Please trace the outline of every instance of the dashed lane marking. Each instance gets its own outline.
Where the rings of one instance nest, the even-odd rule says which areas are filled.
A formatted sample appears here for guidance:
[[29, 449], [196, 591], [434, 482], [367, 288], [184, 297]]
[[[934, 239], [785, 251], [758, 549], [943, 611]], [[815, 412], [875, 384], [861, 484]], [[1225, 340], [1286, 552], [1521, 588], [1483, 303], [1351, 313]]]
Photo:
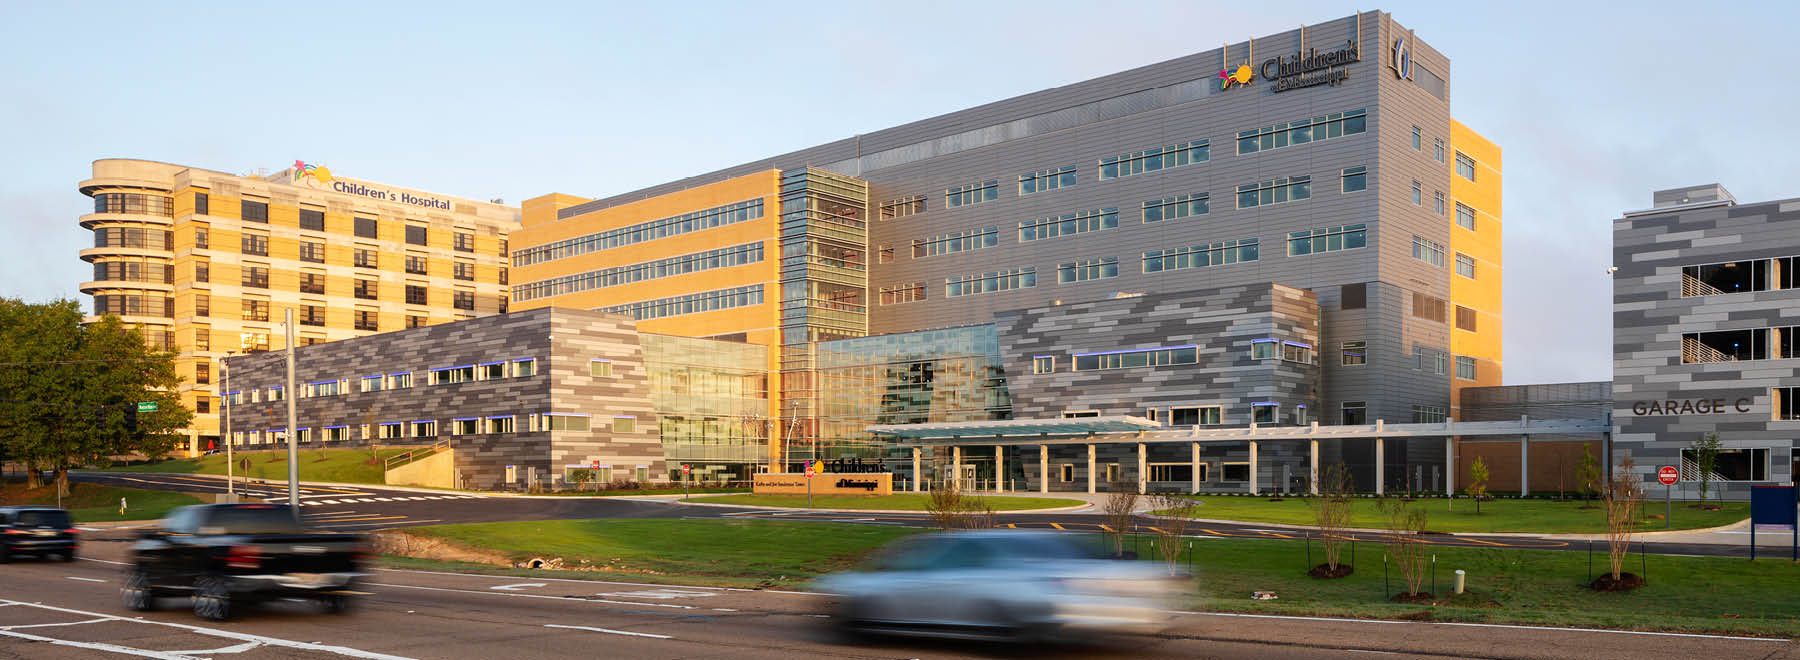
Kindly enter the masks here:
[[581, 630], [611, 634], [640, 637], [659, 639], [673, 639], [669, 636], [665, 635], [616, 630], [594, 627], [551, 624], [545, 624], [545, 627], [566, 629]]
[[89, 578], [72, 576], [66, 576], [67, 579], [88, 582], [100, 583], [104, 583], [106, 581], [102, 579]]

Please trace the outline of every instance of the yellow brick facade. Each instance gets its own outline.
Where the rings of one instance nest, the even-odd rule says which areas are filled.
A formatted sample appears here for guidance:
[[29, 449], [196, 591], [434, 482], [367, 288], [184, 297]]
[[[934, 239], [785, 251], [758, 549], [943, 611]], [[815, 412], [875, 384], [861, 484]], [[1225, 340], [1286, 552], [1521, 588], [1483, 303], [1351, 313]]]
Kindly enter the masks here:
[[1453, 213], [1450, 246], [1455, 256], [1465, 256], [1474, 259], [1476, 277], [1471, 279], [1451, 270], [1451, 299], [1455, 306], [1475, 310], [1476, 328], [1472, 331], [1456, 327], [1452, 332], [1451, 351], [1453, 355], [1475, 357], [1477, 362], [1476, 380], [1452, 378], [1452, 406], [1460, 405], [1460, 392], [1463, 387], [1501, 385], [1503, 380], [1502, 313], [1503, 237], [1502, 198], [1503, 165], [1501, 148], [1453, 118], [1451, 125], [1451, 146], [1454, 153], [1474, 161], [1475, 176], [1472, 180], [1455, 172], [1456, 162], [1452, 157], [1451, 196], [1456, 204], [1474, 211], [1475, 229], [1471, 230], [1458, 224]]

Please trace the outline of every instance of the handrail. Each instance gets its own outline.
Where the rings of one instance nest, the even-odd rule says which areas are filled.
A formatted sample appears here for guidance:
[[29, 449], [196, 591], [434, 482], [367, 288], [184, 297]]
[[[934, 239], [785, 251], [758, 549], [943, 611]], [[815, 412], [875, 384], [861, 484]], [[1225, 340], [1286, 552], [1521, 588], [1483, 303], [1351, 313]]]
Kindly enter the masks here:
[[417, 448], [387, 458], [384, 462], [384, 471], [389, 471], [443, 451], [449, 449], [449, 440], [440, 440], [429, 447]]

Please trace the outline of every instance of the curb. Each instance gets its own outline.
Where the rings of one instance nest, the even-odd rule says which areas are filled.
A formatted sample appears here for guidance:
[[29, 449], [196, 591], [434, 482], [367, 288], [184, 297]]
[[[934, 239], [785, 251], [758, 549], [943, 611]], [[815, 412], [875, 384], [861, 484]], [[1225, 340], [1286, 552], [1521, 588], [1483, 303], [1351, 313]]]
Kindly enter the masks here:
[[[848, 509], [785, 507], [715, 503], [709, 502], [686, 502], [675, 500], [670, 503], [688, 506], [717, 507], [760, 510], [831, 513], [888, 514], [906, 514], [929, 515], [929, 512], [921, 510], [869, 509]], [[1038, 509], [995, 511], [995, 515], [1052, 513], [1076, 511], [1092, 507], [1092, 503], [1084, 503], [1078, 506], [1074, 506]]]

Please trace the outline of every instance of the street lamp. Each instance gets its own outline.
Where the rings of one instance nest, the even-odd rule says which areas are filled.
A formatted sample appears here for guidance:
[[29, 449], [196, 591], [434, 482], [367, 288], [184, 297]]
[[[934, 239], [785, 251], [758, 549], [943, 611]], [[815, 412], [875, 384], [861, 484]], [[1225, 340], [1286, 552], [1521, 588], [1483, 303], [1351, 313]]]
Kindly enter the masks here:
[[[221, 400], [221, 409], [224, 419], [224, 431], [222, 435], [222, 440], [226, 446], [227, 462], [227, 490], [228, 500], [235, 498], [234, 479], [233, 440], [230, 429], [232, 401], [229, 385], [229, 374], [226, 360], [220, 360], [221, 386], [225, 393]], [[237, 351], [233, 350], [227, 350], [227, 358], [235, 355]]]

